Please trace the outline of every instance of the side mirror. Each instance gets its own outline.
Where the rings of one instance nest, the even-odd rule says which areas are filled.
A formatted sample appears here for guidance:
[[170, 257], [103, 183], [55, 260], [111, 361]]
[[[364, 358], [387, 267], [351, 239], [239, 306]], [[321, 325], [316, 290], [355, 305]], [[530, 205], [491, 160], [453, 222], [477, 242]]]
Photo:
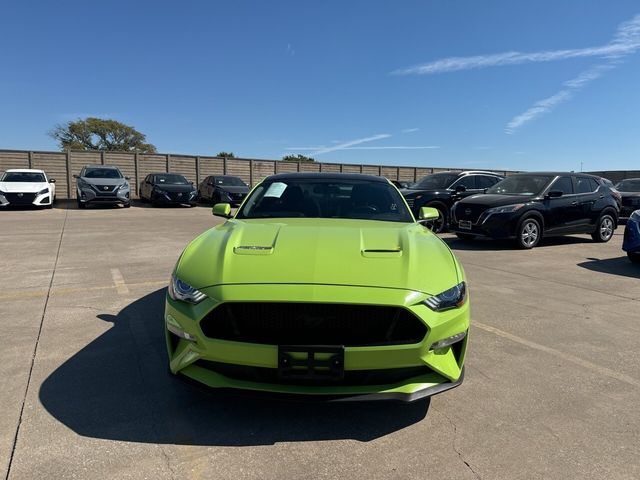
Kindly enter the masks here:
[[440, 215], [439, 211], [435, 208], [431, 207], [421, 207], [419, 213], [419, 220], [421, 221], [436, 220], [438, 219]]
[[150, 185], [151, 185], [151, 181], [147, 180], [143, 183]]
[[563, 196], [563, 192], [558, 190], [552, 190], [547, 193], [547, 198], [558, 198]]
[[130, 180], [130, 177], [126, 176], [125, 177], [124, 176], [125, 180]]
[[191, 185], [194, 185], [194, 182], [192, 181], [188, 183]]
[[225, 218], [231, 218], [231, 205], [228, 203], [218, 203], [213, 206], [212, 212], [214, 216], [217, 216]]
[[465, 186], [463, 185], [459, 185], [457, 186], [456, 186], [455, 190], [457, 193], [461, 193], [466, 191], [467, 190]]
[[49, 183], [53, 183], [52, 184], [56, 183], [56, 180], [52, 178], [50, 178], [49, 181]]

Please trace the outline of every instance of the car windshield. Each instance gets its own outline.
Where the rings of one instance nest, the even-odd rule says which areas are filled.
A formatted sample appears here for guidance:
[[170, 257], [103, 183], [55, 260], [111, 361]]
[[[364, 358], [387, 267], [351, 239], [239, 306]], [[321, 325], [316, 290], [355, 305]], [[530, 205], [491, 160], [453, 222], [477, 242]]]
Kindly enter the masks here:
[[444, 173], [438, 173], [425, 176], [410, 186], [411, 189], [431, 190], [442, 189], [446, 189], [458, 178], [458, 174]]
[[160, 184], [166, 184], [185, 185], [189, 183], [186, 178], [181, 175], [175, 174], [164, 174], [160, 175], [156, 175], [156, 182]]
[[627, 180], [624, 180], [618, 183], [615, 187], [618, 191], [625, 192], [640, 192], [640, 179], [631, 179]]
[[491, 194], [514, 195], [534, 196], [542, 192], [555, 177], [548, 175], [515, 175], [507, 178], [499, 182], [487, 190], [487, 193]]
[[347, 180], [332, 178], [323, 179], [315, 178], [287, 178], [275, 181], [265, 181], [256, 188], [240, 210], [236, 218], [246, 219], [257, 218], [291, 218], [302, 217], [356, 219], [388, 221], [409, 223], [414, 221], [411, 214], [398, 191], [392, 186], [385, 182], [362, 180]]
[[46, 182], [45, 176], [41, 173], [31, 172], [6, 172], [3, 177], [1, 181], [6, 182], [18, 182], [37, 183], [41, 183]]
[[224, 176], [220, 177], [215, 177], [215, 184], [219, 186], [247, 186], [240, 178], [236, 177], [227, 176]]
[[109, 179], [117, 179], [122, 178], [122, 175], [118, 169], [112, 168], [86, 168], [82, 176], [86, 178]]

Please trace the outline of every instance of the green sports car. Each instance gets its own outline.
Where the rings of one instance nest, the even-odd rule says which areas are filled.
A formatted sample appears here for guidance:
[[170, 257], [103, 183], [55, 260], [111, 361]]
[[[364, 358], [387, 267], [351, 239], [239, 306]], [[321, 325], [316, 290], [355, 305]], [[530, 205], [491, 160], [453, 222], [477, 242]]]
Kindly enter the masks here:
[[[464, 271], [445, 243], [414, 218], [401, 194], [387, 179], [359, 174], [293, 173], [270, 176], [254, 188], [233, 217], [229, 204], [215, 204], [213, 214], [227, 218], [226, 222], [206, 231], [190, 243], [182, 253], [171, 277], [166, 300], [165, 325], [171, 372], [212, 387], [315, 396], [335, 400], [362, 399], [393, 399], [413, 402], [462, 384], [470, 311]], [[438, 211], [424, 207], [420, 213], [421, 220], [437, 220]]]

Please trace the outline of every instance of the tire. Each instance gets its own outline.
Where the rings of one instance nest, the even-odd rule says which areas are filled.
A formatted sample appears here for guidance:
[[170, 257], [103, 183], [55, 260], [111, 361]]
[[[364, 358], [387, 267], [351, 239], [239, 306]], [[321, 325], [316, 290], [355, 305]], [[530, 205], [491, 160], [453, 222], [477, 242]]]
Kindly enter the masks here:
[[45, 205], [45, 209], [52, 209], [53, 207], [53, 203], [49, 203], [51, 204]]
[[123, 208], [130, 208], [131, 204], [132, 203], [128, 202], [123, 204]]
[[79, 209], [83, 209], [86, 208], [86, 204], [83, 203], [79, 200], [77, 200], [77, 205]]
[[448, 225], [448, 213], [446, 208], [439, 204], [426, 204], [425, 207], [429, 207], [436, 208], [439, 212], [439, 216], [438, 220], [433, 221], [431, 230], [437, 234], [446, 232]]
[[630, 261], [637, 264], [640, 264], [640, 253], [638, 252], [627, 252], [627, 255]]
[[458, 239], [465, 241], [473, 241], [476, 237], [476, 235], [465, 233], [456, 232], [456, 235]]
[[609, 241], [613, 236], [614, 231], [616, 226], [615, 220], [613, 216], [605, 212], [598, 220], [596, 230], [591, 235], [593, 240], [598, 243], [605, 243]]
[[538, 245], [543, 233], [540, 222], [536, 217], [527, 217], [520, 222], [516, 232], [516, 242], [519, 248], [524, 249], [532, 249]]

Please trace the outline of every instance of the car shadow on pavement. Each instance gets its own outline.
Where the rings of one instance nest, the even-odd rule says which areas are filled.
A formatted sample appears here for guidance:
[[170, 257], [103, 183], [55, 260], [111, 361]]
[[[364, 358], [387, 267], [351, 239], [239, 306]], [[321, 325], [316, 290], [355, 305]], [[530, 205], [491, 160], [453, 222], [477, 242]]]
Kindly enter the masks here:
[[57, 368], [42, 384], [39, 394], [40, 402], [52, 416], [79, 435], [103, 439], [166, 444], [228, 446], [269, 445], [280, 442], [350, 439], [367, 442], [424, 420], [428, 410], [428, 401], [406, 404], [382, 402], [366, 403], [332, 403], [289, 401], [217, 393], [194, 388], [168, 373], [163, 326], [164, 288], [142, 298], [125, 307], [117, 316], [100, 314], [98, 320], [113, 323], [111, 328]]
[[578, 264], [579, 267], [594, 271], [596, 272], [640, 279], [640, 267], [634, 264], [625, 256], [606, 259], [589, 258], [584, 262]]
[[[514, 240], [496, 240], [485, 238], [478, 238], [471, 240], [462, 240], [455, 237], [441, 237], [444, 242], [453, 250], [476, 251], [496, 251], [519, 250]], [[565, 245], [569, 245], [587, 243], [593, 243], [590, 237], [564, 236], [543, 238], [535, 248], [537, 249], [541, 248]]]

